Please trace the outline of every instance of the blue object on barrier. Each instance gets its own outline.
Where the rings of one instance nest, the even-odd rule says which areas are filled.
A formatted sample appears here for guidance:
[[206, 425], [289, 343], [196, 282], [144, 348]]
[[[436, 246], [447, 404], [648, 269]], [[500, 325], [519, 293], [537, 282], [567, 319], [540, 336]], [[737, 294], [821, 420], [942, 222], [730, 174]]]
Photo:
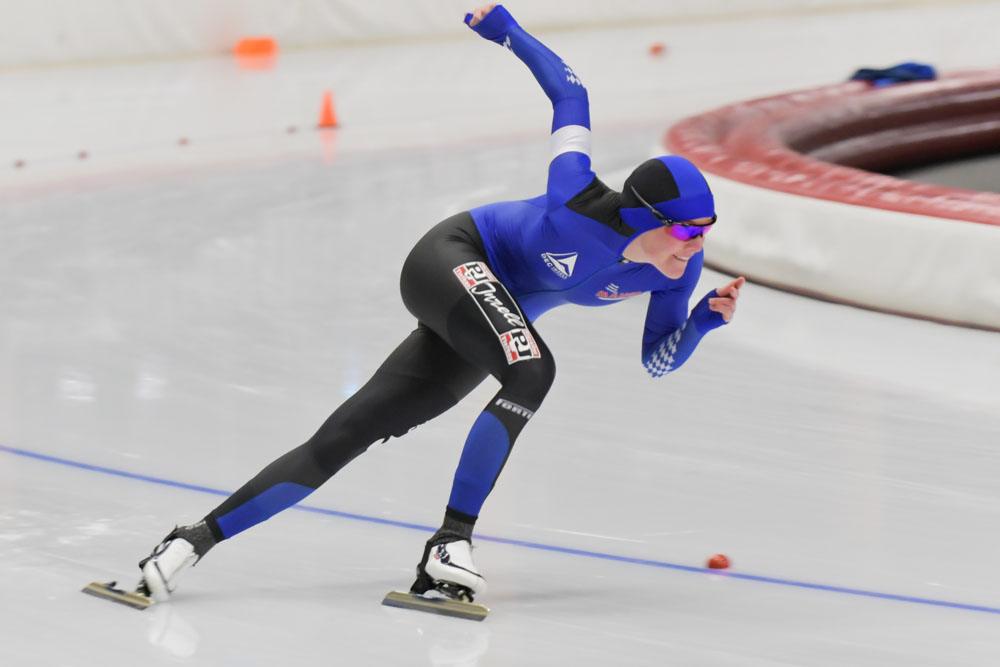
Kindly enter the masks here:
[[889, 68], [881, 69], [866, 68], [857, 70], [850, 78], [850, 80], [862, 80], [870, 82], [872, 86], [879, 87], [914, 81], [934, 80], [938, 77], [933, 66], [926, 64], [911, 62], [906, 62]]

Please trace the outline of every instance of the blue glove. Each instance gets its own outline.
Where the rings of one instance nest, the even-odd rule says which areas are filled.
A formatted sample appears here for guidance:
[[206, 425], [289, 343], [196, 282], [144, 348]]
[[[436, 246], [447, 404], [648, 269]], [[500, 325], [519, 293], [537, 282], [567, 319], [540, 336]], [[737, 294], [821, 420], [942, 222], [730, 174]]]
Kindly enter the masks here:
[[710, 310], [709, 299], [716, 298], [720, 295], [714, 289], [701, 299], [692, 311], [691, 318], [700, 334], [704, 334], [727, 323], [721, 315], [723, 314]]
[[[501, 5], [497, 5], [478, 23], [470, 28], [481, 36], [503, 46], [507, 35], [510, 30], [519, 26], [509, 12]], [[474, 16], [470, 13], [466, 13], [464, 21], [468, 26]]]

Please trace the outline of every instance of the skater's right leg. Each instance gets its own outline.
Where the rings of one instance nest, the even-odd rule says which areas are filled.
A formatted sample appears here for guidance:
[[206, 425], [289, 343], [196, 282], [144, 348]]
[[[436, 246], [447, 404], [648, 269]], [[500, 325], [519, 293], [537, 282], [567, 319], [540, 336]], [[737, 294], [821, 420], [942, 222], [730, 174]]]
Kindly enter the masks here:
[[484, 379], [487, 374], [465, 362], [433, 332], [421, 325], [394, 350], [368, 383], [336, 410], [310, 440], [275, 460], [197, 524], [177, 528], [140, 563], [145, 578], [139, 586], [159, 601], [168, 598], [178, 574], [202, 557], [214, 544], [231, 537], [299, 502], [376, 441], [403, 434], [449, 409]]

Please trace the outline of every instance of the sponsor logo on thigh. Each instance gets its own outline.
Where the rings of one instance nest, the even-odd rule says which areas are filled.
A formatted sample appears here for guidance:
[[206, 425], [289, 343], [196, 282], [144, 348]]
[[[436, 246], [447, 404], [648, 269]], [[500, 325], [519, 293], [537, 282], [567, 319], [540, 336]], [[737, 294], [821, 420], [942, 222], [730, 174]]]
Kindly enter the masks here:
[[507, 358], [508, 364], [540, 357], [539, 347], [533, 337], [521, 312], [514, 299], [483, 262], [470, 262], [455, 268], [453, 272], [475, 301], [497, 335]]

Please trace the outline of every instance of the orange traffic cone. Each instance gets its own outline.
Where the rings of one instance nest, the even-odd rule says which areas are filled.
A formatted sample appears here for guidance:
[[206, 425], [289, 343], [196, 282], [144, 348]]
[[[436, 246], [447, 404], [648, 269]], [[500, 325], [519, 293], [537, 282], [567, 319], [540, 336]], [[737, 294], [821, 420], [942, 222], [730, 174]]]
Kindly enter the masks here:
[[331, 91], [325, 91], [323, 98], [320, 116], [318, 123], [318, 128], [333, 128], [338, 126], [338, 122], [334, 111], [332, 93]]

